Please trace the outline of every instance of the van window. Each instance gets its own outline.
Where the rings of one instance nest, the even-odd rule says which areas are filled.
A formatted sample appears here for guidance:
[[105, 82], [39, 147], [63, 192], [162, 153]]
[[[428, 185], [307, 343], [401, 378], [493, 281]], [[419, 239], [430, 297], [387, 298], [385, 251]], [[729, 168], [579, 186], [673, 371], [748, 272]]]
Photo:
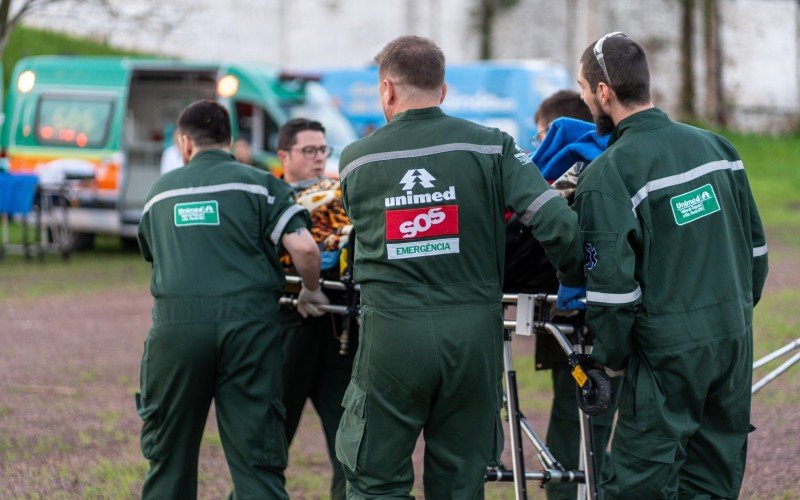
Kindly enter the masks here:
[[88, 147], [100, 147], [105, 145], [111, 120], [114, 102], [110, 99], [101, 99], [76, 96], [42, 96], [38, 103], [35, 122], [36, 138], [40, 144], [83, 148]]

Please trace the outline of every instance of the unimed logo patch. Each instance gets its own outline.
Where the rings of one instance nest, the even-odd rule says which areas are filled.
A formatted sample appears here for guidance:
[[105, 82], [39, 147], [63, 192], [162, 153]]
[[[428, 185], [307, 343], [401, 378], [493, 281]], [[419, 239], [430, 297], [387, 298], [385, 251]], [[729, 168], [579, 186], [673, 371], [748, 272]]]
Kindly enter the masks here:
[[418, 238], [451, 235], [458, 235], [459, 230], [458, 223], [458, 205], [444, 205], [446, 206], [424, 207], [425, 208], [386, 211], [386, 241], [404, 240]]
[[219, 220], [218, 202], [214, 200], [195, 202], [181, 203], [174, 205], [174, 218], [176, 226], [211, 225], [219, 225]]
[[679, 226], [687, 224], [714, 213], [720, 211], [720, 207], [712, 185], [708, 184], [688, 192], [671, 198], [670, 203], [674, 218], [676, 222]]

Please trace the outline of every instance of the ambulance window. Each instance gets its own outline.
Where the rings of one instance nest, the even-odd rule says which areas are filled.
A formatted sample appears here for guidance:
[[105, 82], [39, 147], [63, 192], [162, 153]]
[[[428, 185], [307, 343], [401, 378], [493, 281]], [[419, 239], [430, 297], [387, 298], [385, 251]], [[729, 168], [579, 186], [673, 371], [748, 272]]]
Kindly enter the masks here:
[[110, 99], [93, 99], [76, 96], [42, 96], [39, 101], [36, 113], [35, 126], [37, 140], [40, 144], [84, 148], [100, 147], [105, 145], [110, 125], [114, 102]]

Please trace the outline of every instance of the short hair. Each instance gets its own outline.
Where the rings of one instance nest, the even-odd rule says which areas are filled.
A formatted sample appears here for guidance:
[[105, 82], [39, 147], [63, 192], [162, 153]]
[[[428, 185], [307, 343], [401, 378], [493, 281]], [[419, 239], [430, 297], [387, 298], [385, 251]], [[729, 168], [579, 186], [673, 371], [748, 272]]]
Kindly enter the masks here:
[[311, 120], [304, 118], [295, 118], [288, 121], [281, 126], [279, 130], [278, 146], [278, 150], [287, 151], [291, 149], [297, 142], [296, 138], [299, 132], [310, 130], [325, 133], [325, 129], [320, 122]]
[[231, 126], [229, 114], [223, 106], [211, 100], [200, 100], [194, 102], [185, 108], [180, 114], [177, 121], [181, 133], [191, 138], [198, 147], [203, 147], [219, 145], [228, 145], [231, 141]]
[[560, 90], [543, 100], [534, 114], [534, 122], [544, 121], [547, 124], [560, 117], [569, 117], [591, 122], [593, 118], [590, 110], [581, 98], [580, 93], [572, 90]]
[[594, 54], [594, 42], [587, 47], [581, 57], [580, 62], [582, 66], [583, 74], [589, 85], [592, 93], [596, 92], [597, 85], [602, 81], [609, 85], [614, 91], [621, 104], [628, 106], [650, 102], [650, 75], [645, 51], [640, 44], [626, 36], [612, 36], [605, 40], [602, 47], [604, 61], [610, 82], [608, 82]]
[[441, 88], [444, 83], [445, 67], [445, 57], [442, 51], [432, 40], [417, 36], [408, 35], [399, 37], [388, 43], [375, 57], [375, 62], [378, 66], [381, 75], [389, 75], [398, 79], [400, 84], [405, 84], [419, 89], [430, 90]]

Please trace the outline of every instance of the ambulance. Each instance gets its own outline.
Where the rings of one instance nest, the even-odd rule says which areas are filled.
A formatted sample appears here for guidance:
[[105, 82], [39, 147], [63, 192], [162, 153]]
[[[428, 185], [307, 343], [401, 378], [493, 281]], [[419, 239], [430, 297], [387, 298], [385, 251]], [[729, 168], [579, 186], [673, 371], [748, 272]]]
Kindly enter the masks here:
[[[573, 89], [577, 86], [564, 66], [545, 60], [520, 60], [502, 61], [498, 60], [447, 65], [445, 79], [448, 86], [447, 96], [442, 104], [442, 110], [450, 115], [506, 131], [524, 149], [531, 149], [530, 139], [536, 135], [536, 126], [532, 117], [542, 100], [561, 89]], [[350, 68], [328, 69], [320, 71], [322, 78], [320, 82], [337, 101], [343, 112], [360, 135], [366, 135], [385, 123], [377, 93], [378, 71], [376, 66], [364, 68]]]
[[[74, 250], [89, 248], [96, 234], [104, 233], [134, 239], [148, 190], [160, 173], [160, 162], [163, 151], [170, 143], [177, 116], [184, 107], [198, 99], [216, 99], [230, 111], [234, 139], [245, 138], [250, 142], [255, 156], [266, 157], [270, 167], [275, 167], [279, 126], [289, 119], [300, 116], [321, 121], [326, 128], [328, 142], [337, 152], [357, 138], [353, 128], [333, 104], [329, 95], [312, 76], [282, 72], [275, 67], [253, 64], [233, 64], [119, 57], [44, 56], [21, 59], [15, 67], [6, 101], [0, 143], [11, 172], [36, 173], [43, 183], [62, 183], [69, 203], [67, 218]], [[334, 156], [327, 170], [335, 173], [337, 160]]]

